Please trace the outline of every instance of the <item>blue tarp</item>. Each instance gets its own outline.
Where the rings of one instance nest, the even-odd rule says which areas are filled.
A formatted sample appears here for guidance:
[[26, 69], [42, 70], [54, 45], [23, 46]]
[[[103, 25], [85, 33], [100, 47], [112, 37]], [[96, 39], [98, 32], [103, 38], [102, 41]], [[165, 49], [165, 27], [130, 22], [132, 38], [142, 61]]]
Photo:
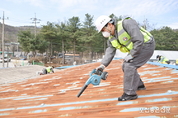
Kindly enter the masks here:
[[64, 69], [74, 67], [78, 65], [72, 65], [70, 66], [65, 66], [57, 67], [54, 69]]
[[178, 69], [178, 66], [176, 65], [164, 64], [163, 64], [156, 62], [146, 62], [149, 64], [155, 65], [163, 67], [171, 68], [176, 69]]
[[[156, 62], [146, 62], [149, 64], [155, 65], [163, 67], [171, 68], [176, 69], [178, 70], [178, 66], [177, 65], [163, 64]], [[57, 67], [54, 69], [64, 69], [74, 67], [79, 65], [72, 65], [70, 66], [65, 66]], [[113, 60], [122, 59], [120, 58], [114, 58]]]

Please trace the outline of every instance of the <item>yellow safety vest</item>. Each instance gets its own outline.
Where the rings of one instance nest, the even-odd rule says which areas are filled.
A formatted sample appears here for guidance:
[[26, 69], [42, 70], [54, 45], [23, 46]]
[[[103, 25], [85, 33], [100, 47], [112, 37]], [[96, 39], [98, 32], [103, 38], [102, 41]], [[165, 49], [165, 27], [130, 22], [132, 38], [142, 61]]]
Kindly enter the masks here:
[[[133, 43], [131, 42], [131, 38], [128, 33], [124, 30], [122, 23], [123, 23], [123, 20], [119, 21], [118, 21], [117, 25], [116, 28], [117, 26], [118, 39], [116, 39], [112, 36], [109, 37], [109, 39], [113, 47], [117, 48], [115, 49], [120, 49], [120, 51], [125, 53], [130, 52], [131, 49], [133, 49]], [[145, 29], [141, 27], [140, 30], [144, 37], [144, 42], [148, 42], [153, 36], [147, 31]], [[127, 18], [125, 19], [131, 19], [129, 18], [131, 17]]]
[[161, 56], [161, 60], [159, 62], [163, 64], [167, 64], [167, 61], [169, 61], [169, 59], [163, 56]]
[[53, 67], [47, 67], [46, 69], [49, 74], [51, 72], [51, 68]]

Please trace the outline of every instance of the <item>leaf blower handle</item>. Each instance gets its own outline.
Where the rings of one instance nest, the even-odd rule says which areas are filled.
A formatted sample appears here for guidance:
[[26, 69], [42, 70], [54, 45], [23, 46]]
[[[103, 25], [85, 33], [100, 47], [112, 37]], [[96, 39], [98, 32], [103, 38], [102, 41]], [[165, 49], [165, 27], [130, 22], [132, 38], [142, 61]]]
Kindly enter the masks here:
[[95, 73], [95, 74], [100, 75], [101, 75], [103, 71], [105, 68], [105, 67], [102, 63], [100, 66], [96, 68]]
[[88, 86], [89, 85], [84, 85], [81, 90], [78, 94], [77, 97], [81, 97], [80, 96]]

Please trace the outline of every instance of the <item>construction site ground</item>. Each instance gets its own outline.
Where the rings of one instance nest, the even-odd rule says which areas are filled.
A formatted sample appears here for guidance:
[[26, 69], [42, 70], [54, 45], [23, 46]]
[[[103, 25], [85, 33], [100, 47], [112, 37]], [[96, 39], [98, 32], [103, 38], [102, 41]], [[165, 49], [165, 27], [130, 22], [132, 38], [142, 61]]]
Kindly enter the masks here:
[[108, 80], [102, 80], [99, 86], [88, 85], [88, 87], [78, 99], [77, 95], [89, 77], [89, 73], [95, 68], [101, 64], [99, 63], [94, 63], [76, 66], [64, 69], [59, 70], [55, 69], [55, 73], [46, 75], [39, 75], [35, 73], [42, 70], [43, 66], [27, 66], [15, 68], [0, 69], [0, 118], [46, 118], [178, 118], [178, 70], [170, 68], [158, 66], [156, 65], [146, 64], [142, 67], [138, 69], [138, 71], [146, 87], [146, 90], [137, 91], [138, 99], [134, 100], [126, 101], [118, 101], [118, 97], [120, 97], [123, 93], [123, 83], [122, 60], [121, 59], [117, 60], [113, 60], [109, 66], [104, 70], [109, 73], [107, 79]]

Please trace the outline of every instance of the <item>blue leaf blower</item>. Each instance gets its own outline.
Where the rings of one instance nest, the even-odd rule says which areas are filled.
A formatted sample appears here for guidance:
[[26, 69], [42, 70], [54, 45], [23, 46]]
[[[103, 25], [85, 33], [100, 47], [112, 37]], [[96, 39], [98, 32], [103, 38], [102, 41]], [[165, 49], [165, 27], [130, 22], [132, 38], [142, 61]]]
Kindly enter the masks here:
[[96, 69], [93, 69], [90, 74], [89, 76], [91, 76], [89, 78], [84, 85], [78, 94], [77, 97], [81, 97], [80, 96], [88, 86], [89, 84], [93, 84], [95, 86], [100, 84], [101, 78], [102, 80], [106, 80], [106, 79], [108, 75], [108, 72], [102, 72], [98, 70], [97, 72]]

